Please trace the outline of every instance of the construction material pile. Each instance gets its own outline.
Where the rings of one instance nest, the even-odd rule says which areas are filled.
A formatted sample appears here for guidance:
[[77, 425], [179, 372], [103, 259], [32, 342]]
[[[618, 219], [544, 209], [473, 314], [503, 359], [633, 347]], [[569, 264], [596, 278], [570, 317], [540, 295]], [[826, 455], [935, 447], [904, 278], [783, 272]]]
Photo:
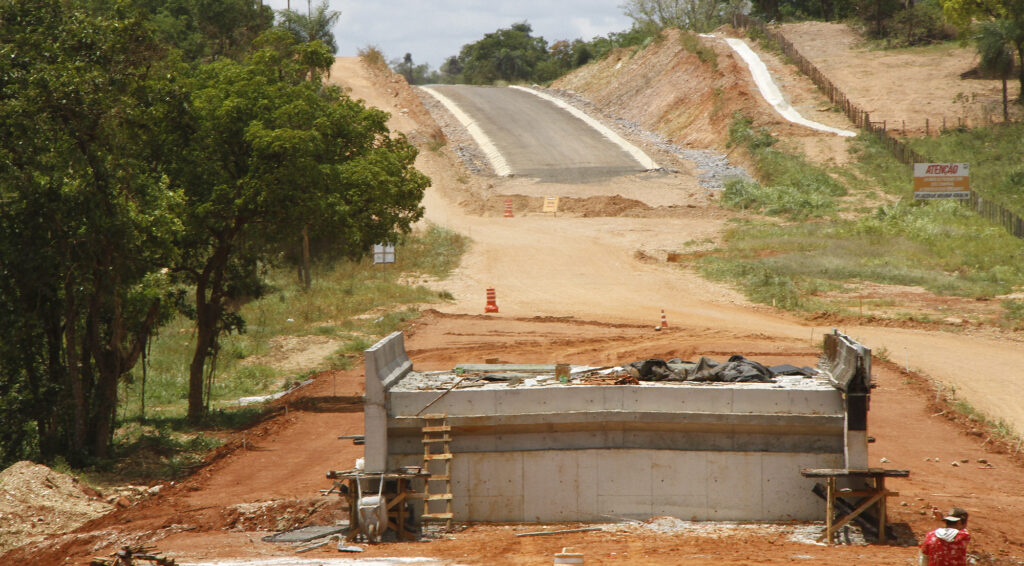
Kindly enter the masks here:
[[655, 358], [631, 363], [624, 367], [630, 375], [639, 381], [651, 381], [728, 382], [735, 383], [750, 382], [773, 383], [777, 375], [797, 375], [812, 376], [818, 372], [811, 368], [797, 368], [788, 364], [774, 367], [768, 367], [737, 354], [730, 357], [726, 363], [720, 363], [703, 356], [697, 362], [685, 361], [677, 358], [667, 361]]
[[18, 546], [41, 539], [49, 535], [68, 532], [90, 520], [108, 513], [114, 507], [102, 501], [96, 493], [79, 483], [77, 479], [44, 466], [23, 460], [0, 472], [0, 554]]

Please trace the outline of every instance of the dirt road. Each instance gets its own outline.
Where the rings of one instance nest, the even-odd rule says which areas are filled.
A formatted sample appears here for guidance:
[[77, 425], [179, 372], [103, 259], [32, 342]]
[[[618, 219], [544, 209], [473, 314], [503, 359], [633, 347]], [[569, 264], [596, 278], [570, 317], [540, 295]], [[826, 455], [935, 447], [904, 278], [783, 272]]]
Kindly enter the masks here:
[[[495, 287], [502, 316], [569, 316], [585, 320], [657, 324], [660, 310], [665, 309], [670, 325], [747, 334], [752, 332], [808, 342], [831, 329], [831, 325], [813, 325], [776, 309], [752, 304], [730, 288], [703, 280], [688, 268], [662, 262], [637, 260], [644, 257], [663, 259], [666, 251], [682, 248], [685, 242], [716, 238], [727, 216], [709, 212], [707, 199], [685, 174], [651, 174], [624, 176], [592, 189], [596, 195], [610, 191], [627, 198], [652, 199], [650, 183], [659, 179], [659, 199], [676, 207], [668, 217], [656, 218], [554, 216], [532, 211], [512, 218], [471, 215], [443, 195], [450, 177], [427, 155], [420, 163], [440, 187], [428, 191], [425, 203], [427, 219], [472, 237], [473, 245], [455, 276], [439, 285], [455, 295], [456, 303], [441, 308], [442, 312], [482, 313], [485, 288]], [[968, 328], [958, 332], [851, 325], [841, 329], [893, 360], [938, 380], [981, 411], [1024, 431], [1024, 401], [1017, 385], [1024, 376], [1024, 350], [1017, 337], [985, 333]], [[531, 194], [558, 195], [566, 186], [555, 183], [493, 179], [489, 191], [497, 195], [519, 195], [526, 184]], [[504, 139], [506, 144], [525, 137], [511, 133]], [[509, 121], [504, 129], [515, 132], [518, 123]], [[572, 134], [557, 139], [568, 144]], [[545, 135], [559, 136], [557, 128]]]

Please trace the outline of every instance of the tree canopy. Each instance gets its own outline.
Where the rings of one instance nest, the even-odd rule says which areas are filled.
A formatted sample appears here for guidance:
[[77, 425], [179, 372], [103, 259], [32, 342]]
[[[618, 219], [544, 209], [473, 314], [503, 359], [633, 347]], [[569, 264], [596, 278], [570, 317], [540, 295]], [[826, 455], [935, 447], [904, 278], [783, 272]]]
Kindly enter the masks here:
[[48, 459], [61, 455], [76, 465], [108, 457], [117, 415], [119, 385], [133, 379], [150, 338], [176, 309], [195, 318], [197, 340], [191, 371], [190, 416], [194, 421], [203, 415], [203, 372], [216, 354], [219, 335], [245, 326], [235, 309], [262, 289], [261, 273], [304, 228], [338, 249], [338, 254], [358, 258], [372, 244], [406, 231], [423, 214], [419, 202], [429, 180], [413, 168], [416, 148], [386, 128], [387, 115], [355, 101], [319, 79], [334, 58], [322, 42], [300, 43], [285, 30], [269, 29], [266, 10], [249, 1], [172, 0], [163, 4], [146, 0], [10, 0], [0, 4], [0, 414], [0, 466], [25, 457]]
[[[1024, 103], [1024, 0], [940, 0], [944, 13], [948, 20], [960, 29], [964, 36], [974, 36], [987, 42], [987, 50], [994, 50], [991, 41], [996, 31], [1017, 56], [1018, 79], [1021, 89], [1017, 102]], [[987, 22], [997, 22], [986, 30], [984, 26]], [[976, 22], [983, 28], [976, 30]]]
[[193, 288], [197, 333], [196, 347], [190, 367], [189, 418], [197, 421], [203, 414], [204, 367], [217, 352], [217, 336], [240, 326], [231, 306], [242, 296], [258, 296], [258, 267], [272, 259], [281, 242], [293, 240], [307, 224], [320, 238], [329, 238], [349, 256], [358, 258], [371, 244], [408, 229], [423, 214], [419, 203], [429, 180], [412, 167], [417, 150], [401, 136], [390, 136], [385, 113], [348, 98], [338, 88], [323, 86], [316, 74], [312, 81], [306, 79], [307, 68], [325, 69], [334, 60], [321, 43], [299, 44], [286, 32], [268, 32], [256, 42], [254, 53], [241, 62], [226, 60], [203, 66], [196, 74], [190, 106], [197, 128], [171, 173], [172, 185], [185, 195], [184, 226], [178, 244], [184, 256], [175, 272]]
[[296, 41], [305, 43], [319, 41], [326, 45], [332, 55], [337, 53], [338, 47], [332, 29], [341, 15], [341, 11], [331, 11], [327, 0], [323, 0], [306, 14], [291, 10], [283, 10], [278, 13], [279, 26], [291, 33]]
[[174, 213], [181, 200], [153, 162], [160, 159], [158, 118], [181, 110], [181, 97], [172, 72], [158, 60], [161, 51], [143, 14], [119, 5], [112, 12], [51, 0], [16, 0], [0, 6], [0, 185], [3, 189], [0, 217], [0, 405], [4, 414], [0, 428], [1, 460], [9, 461], [12, 453], [63, 454], [73, 461], [106, 456], [117, 404], [117, 386], [139, 361], [146, 340], [167, 314], [166, 281], [158, 270], [176, 260], [172, 239], [180, 224]]
[[462, 47], [459, 56], [464, 81], [470, 84], [490, 84], [498, 80], [510, 82], [523, 81], [533, 78], [536, 68], [547, 56], [547, 42], [541, 37], [532, 36], [532, 27], [526, 21], [484, 35], [482, 39]]

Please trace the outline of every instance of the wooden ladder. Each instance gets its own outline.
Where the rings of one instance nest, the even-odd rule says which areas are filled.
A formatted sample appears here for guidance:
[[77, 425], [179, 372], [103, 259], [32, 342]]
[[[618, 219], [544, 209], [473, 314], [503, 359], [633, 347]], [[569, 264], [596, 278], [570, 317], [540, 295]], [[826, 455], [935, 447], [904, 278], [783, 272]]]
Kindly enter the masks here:
[[[420, 518], [424, 521], [445, 521], [447, 529], [451, 529], [453, 516], [452, 505], [451, 475], [452, 454], [450, 449], [451, 435], [451, 428], [448, 423], [446, 414], [429, 414], [421, 416], [424, 422], [422, 430], [423, 434], [424, 458], [423, 471], [431, 475], [425, 480], [424, 493], [424, 510]], [[434, 512], [431, 508], [432, 502], [444, 502], [444, 512]]]

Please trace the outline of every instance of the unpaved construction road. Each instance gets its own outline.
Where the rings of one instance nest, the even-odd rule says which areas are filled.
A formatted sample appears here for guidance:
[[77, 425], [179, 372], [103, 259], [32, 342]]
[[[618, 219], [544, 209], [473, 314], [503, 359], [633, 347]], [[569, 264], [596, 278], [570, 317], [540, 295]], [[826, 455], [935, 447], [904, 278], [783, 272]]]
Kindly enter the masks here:
[[[622, 175], [603, 184], [574, 188], [574, 194], [615, 194], [644, 201], [654, 184], [667, 203], [680, 208], [663, 218], [596, 217], [557, 217], [534, 212], [508, 219], [467, 213], [443, 195], [444, 189], [430, 191], [425, 202], [427, 219], [472, 237], [473, 245], [456, 276], [440, 285], [457, 296], [454, 306], [440, 308], [444, 312], [481, 313], [485, 288], [496, 288], [502, 313], [513, 316], [568, 316], [588, 320], [657, 324], [660, 310], [666, 310], [670, 325], [741, 332], [756, 331], [782, 339], [813, 340], [833, 326], [810, 324], [778, 310], [754, 305], [726, 287], [705, 281], [690, 270], [662, 262], [638, 261], [638, 255], [658, 257], [691, 241], [715, 238], [723, 227], [724, 215], [710, 213], [686, 175]], [[1024, 394], [1019, 386], [1024, 377], [1024, 346], [1017, 337], [967, 328], [955, 333], [926, 329], [865, 326], [851, 323], [841, 329], [898, 363], [938, 380], [984, 413], [1024, 431]], [[484, 103], [501, 107], [505, 100], [529, 95], [502, 88], [453, 87], [445, 93], [471, 93], [463, 110], [495, 132], [501, 149], [517, 156], [529, 155], [529, 148], [512, 146], [518, 141], [531, 144], [537, 120], [521, 115], [536, 107], [544, 122], [556, 123], [545, 104], [521, 106], [514, 116], [499, 110], [483, 110]], [[540, 179], [529, 181], [492, 180], [494, 193], [560, 195], [566, 186]], [[580, 134], [574, 130], [555, 128], [544, 131], [547, 147], [573, 146]], [[593, 166], [567, 160], [555, 177], [584, 176]], [[448, 176], [424, 163], [431, 175], [443, 184]], [[554, 170], [548, 165], [541, 173], [552, 176]]]

